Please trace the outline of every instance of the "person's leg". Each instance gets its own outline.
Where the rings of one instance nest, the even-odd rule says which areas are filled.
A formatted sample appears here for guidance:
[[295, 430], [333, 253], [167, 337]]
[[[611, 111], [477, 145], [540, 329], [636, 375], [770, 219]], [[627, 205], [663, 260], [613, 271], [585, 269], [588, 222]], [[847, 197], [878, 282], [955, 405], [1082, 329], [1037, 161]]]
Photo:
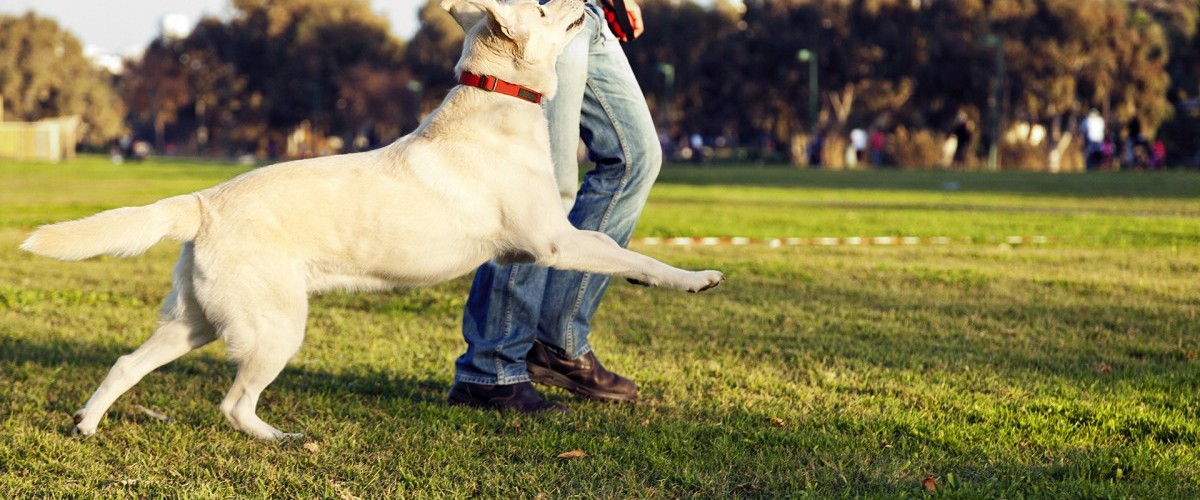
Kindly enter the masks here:
[[[493, 261], [485, 264], [477, 270], [464, 312], [463, 335], [468, 347], [466, 352], [457, 359], [455, 381], [474, 384], [505, 385], [527, 382], [529, 378], [525, 364], [525, 358], [535, 337], [545, 290], [547, 270], [531, 264], [501, 265]], [[587, 75], [587, 53], [595, 32], [593, 23], [579, 34], [565, 49], [556, 66], [559, 84], [555, 97], [545, 103], [545, 112], [550, 124], [551, 148], [560, 192], [563, 197], [564, 212], [573, 204], [578, 184], [578, 163], [576, 153], [579, 141], [580, 111]]]
[[558, 88], [553, 98], [545, 101], [544, 108], [549, 127], [551, 154], [558, 188], [565, 212], [570, 211], [575, 202], [579, 185], [579, 168], [578, 149], [581, 131], [581, 114], [589, 81], [589, 54], [595, 38], [599, 36], [596, 17], [591, 9], [586, 9], [587, 18], [583, 30], [565, 48], [556, 63], [556, 74], [558, 78]]
[[507, 385], [529, 381], [523, 360], [536, 334], [536, 325], [545, 283], [545, 270], [533, 265], [501, 265], [492, 260], [477, 269], [463, 316], [463, 334], [468, 350], [456, 360], [455, 381], [474, 384]]
[[[588, 23], [595, 25], [588, 49], [586, 86], [582, 92], [580, 132], [595, 168], [587, 173], [569, 214], [570, 221], [577, 228], [604, 232], [623, 246], [628, 243], [661, 165], [661, 151], [654, 125], [642, 92], [619, 43], [598, 15], [589, 15]], [[612, 278], [607, 276], [569, 271], [549, 270], [538, 328], [538, 340], [559, 350], [566, 358], [576, 359], [590, 352], [587, 336], [590, 330], [590, 321]], [[566, 181], [563, 168], [556, 159], [561, 187]], [[552, 122], [551, 129], [562, 132], [565, 127], [556, 127]]]

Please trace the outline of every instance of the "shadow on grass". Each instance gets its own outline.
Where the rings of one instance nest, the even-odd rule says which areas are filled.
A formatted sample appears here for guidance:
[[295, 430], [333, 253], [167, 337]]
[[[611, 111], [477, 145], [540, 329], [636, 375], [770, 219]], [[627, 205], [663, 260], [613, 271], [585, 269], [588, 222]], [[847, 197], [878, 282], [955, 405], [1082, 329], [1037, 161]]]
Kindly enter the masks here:
[[[889, 271], [879, 275], [870, 274], [839, 278], [890, 283], [888, 287], [856, 287], [809, 276], [779, 281], [752, 278], [750, 285], [757, 293], [731, 293], [725, 296], [729, 328], [743, 330], [736, 335], [714, 336], [720, 350], [765, 346], [782, 353], [810, 353], [815, 351], [836, 360], [857, 361], [897, 368], [916, 369], [972, 361], [1014, 380], [1035, 380], [1040, 376], [1060, 377], [1082, 387], [1134, 380], [1160, 381], [1173, 379], [1169, 375], [1200, 373], [1196, 340], [1186, 325], [1194, 324], [1196, 299], [1178, 296], [1167, 290], [1143, 289], [1135, 302], [1125, 302], [1114, 290], [1084, 281], [1057, 281], [1031, 282], [1024, 278], [951, 273], [922, 278], [918, 272]], [[691, 339], [663, 337], [656, 340], [675, 343], [667, 349], [683, 349]], [[1178, 380], [1192, 389], [1199, 380]], [[793, 331], [803, 325], [807, 331]]]
[[[49, 369], [88, 373], [87, 377], [75, 377], [70, 379], [74, 391], [89, 394], [98, 386], [109, 369], [120, 356], [130, 353], [136, 346], [97, 342], [93, 343], [62, 339], [31, 340], [15, 338], [0, 330], [0, 367], [5, 368], [10, 380], [17, 381], [30, 376], [49, 376], [44, 370]], [[264, 391], [265, 395], [274, 391], [329, 394], [353, 394], [374, 399], [404, 399], [418, 404], [441, 403], [451, 387], [449, 381], [427, 380], [389, 370], [380, 370], [369, 367], [356, 367], [344, 373], [335, 374], [323, 370], [306, 368], [293, 363]], [[218, 386], [225, 383], [226, 388], [218, 388], [223, 393], [231, 382], [237, 368], [229, 360], [207, 353], [207, 349], [190, 353], [152, 372], [174, 377], [202, 379], [204, 384]], [[57, 410], [73, 412], [75, 408], [69, 405], [82, 405], [83, 401], [53, 402]], [[15, 369], [35, 364], [43, 369], [40, 373]]]
[[[355, 424], [392, 425], [408, 440], [435, 444], [449, 432], [476, 433], [463, 459], [503, 464], [490, 468], [552, 481], [564, 480], [568, 491], [617, 492], [643, 487], [667, 496], [680, 495], [774, 497], [795, 495], [805, 491], [847, 494], [922, 494], [921, 480], [927, 475], [937, 476], [943, 491], [983, 495], [1072, 493], [1151, 495], [1196, 492], [1192, 479], [1167, 461], [1151, 461], [1162, 451], [1129, 446], [1141, 438], [1131, 434], [1127, 442], [1096, 444], [1077, 450], [1034, 449], [1011, 451], [987, 439], [954, 440], [938, 434], [937, 422], [927, 422], [906, 407], [871, 417], [848, 412], [803, 413], [780, 425], [772, 422], [772, 412], [703, 401], [672, 407], [651, 399], [633, 407], [572, 401], [573, 413], [566, 422], [535, 423], [522, 430], [508, 419], [485, 412], [459, 414], [443, 407], [450, 382], [410, 376], [395, 370], [357, 369], [341, 373], [292, 365], [267, 389], [278, 417], [292, 403], [324, 398], [323, 403], [312, 403], [321, 413], [337, 409], [338, 415], [321, 414], [316, 419], [343, 419]], [[54, 383], [73, 386], [70, 392], [91, 391], [116, 358], [128, 351], [128, 346], [63, 339], [27, 340], [0, 331], [0, 370], [21, 377], [53, 377], [76, 368], [89, 375]], [[203, 352], [191, 355], [158, 370], [172, 378], [204, 377], [204, 386], [228, 384], [233, 370], [227, 361]], [[581, 439], [587, 442], [593, 465], [568, 468], [541, 455], [512, 451], [522, 447], [566, 446]], [[884, 345], [889, 357], [909, 358], [917, 364], [939, 355], [908, 344]], [[1114, 373], [1112, 378], [1135, 382], [1160, 378], [1166, 369], [1145, 368]], [[1009, 362], [1010, 378], [1042, 373], [1045, 358], [1029, 359], [1028, 364], [1037, 368], [1027, 374], [1017, 358]], [[64, 422], [79, 401], [49, 401], [50, 409], [63, 412]], [[637, 470], [633, 485], [606, 483], [628, 470]], [[771, 337], [785, 349], [806, 349], [802, 341]], [[1197, 444], [1196, 436], [1183, 433], [1168, 438], [1187, 447]], [[462, 469], [417, 472], [469, 477], [469, 463]], [[1060, 374], [1083, 386], [1091, 383], [1080, 373], [1062, 369]], [[852, 348], [843, 361], [862, 361]], [[402, 463], [383, 463], [384, 469], [400, 468]], [[391, 432], [381, 446], [393, 446]], [[289, 415], [291, 422], [310, 416]], [[1050, 365], [1073, 364], [1068, 358]], [[593, 474], [575, 475], [576, 468]], [[756, 356], [746, 352], [746, 364]]]

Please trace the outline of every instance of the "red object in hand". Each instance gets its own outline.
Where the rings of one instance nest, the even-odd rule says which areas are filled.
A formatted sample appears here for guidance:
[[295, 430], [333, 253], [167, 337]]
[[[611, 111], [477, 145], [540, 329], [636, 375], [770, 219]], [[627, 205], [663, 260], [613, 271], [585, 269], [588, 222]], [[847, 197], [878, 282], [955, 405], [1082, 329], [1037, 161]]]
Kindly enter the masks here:
[[623, 0], [602, 0], [606, 20], [614, 35], [619, 39], [623, 41], [629, 41], [633, 39], [636, 28], [632, 23]]

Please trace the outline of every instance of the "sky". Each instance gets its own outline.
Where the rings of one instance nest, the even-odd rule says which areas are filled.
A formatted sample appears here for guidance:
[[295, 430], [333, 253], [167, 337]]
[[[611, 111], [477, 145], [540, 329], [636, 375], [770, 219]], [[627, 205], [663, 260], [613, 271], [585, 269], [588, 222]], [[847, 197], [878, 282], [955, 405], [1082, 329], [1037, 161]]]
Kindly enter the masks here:
[[[0, 14], [19, 15], [31, 10], [44, 17], [52, 18], [80, 39], [85, 47], [95, 47], [94, 51], [118, 55], [136, 54], [159, 34], [161, 19], [170, 14], [184, 14], [193, 26], [204, 15], [222, 16], [228, 11], [229, 0], [0, 0]], [[417, 29], [416, 13], [425, 0], [372, 0], [373, 8], [390, 19], [394, 32], [402, 39], [409, 39]]]

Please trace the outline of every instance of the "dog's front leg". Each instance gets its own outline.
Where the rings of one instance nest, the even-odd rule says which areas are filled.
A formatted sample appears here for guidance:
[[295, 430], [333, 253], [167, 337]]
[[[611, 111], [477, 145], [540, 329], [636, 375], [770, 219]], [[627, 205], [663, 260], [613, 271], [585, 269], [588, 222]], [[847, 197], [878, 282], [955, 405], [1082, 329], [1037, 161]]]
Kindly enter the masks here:
[[551, 241], [549, 254], [538, 260], [538, 264], [558, 269], [565, 269], [620, 276], [640, 284], [655, 286], [664, 286], [695, 293], [710, 289], [720, 284], [725, 278], [721, 272], [710, 270], [693, 272], [676, 268], [644, 255], [622, 248], [611, 238], [603, 233], [592, 231], [574, 230], [562, 233]]

